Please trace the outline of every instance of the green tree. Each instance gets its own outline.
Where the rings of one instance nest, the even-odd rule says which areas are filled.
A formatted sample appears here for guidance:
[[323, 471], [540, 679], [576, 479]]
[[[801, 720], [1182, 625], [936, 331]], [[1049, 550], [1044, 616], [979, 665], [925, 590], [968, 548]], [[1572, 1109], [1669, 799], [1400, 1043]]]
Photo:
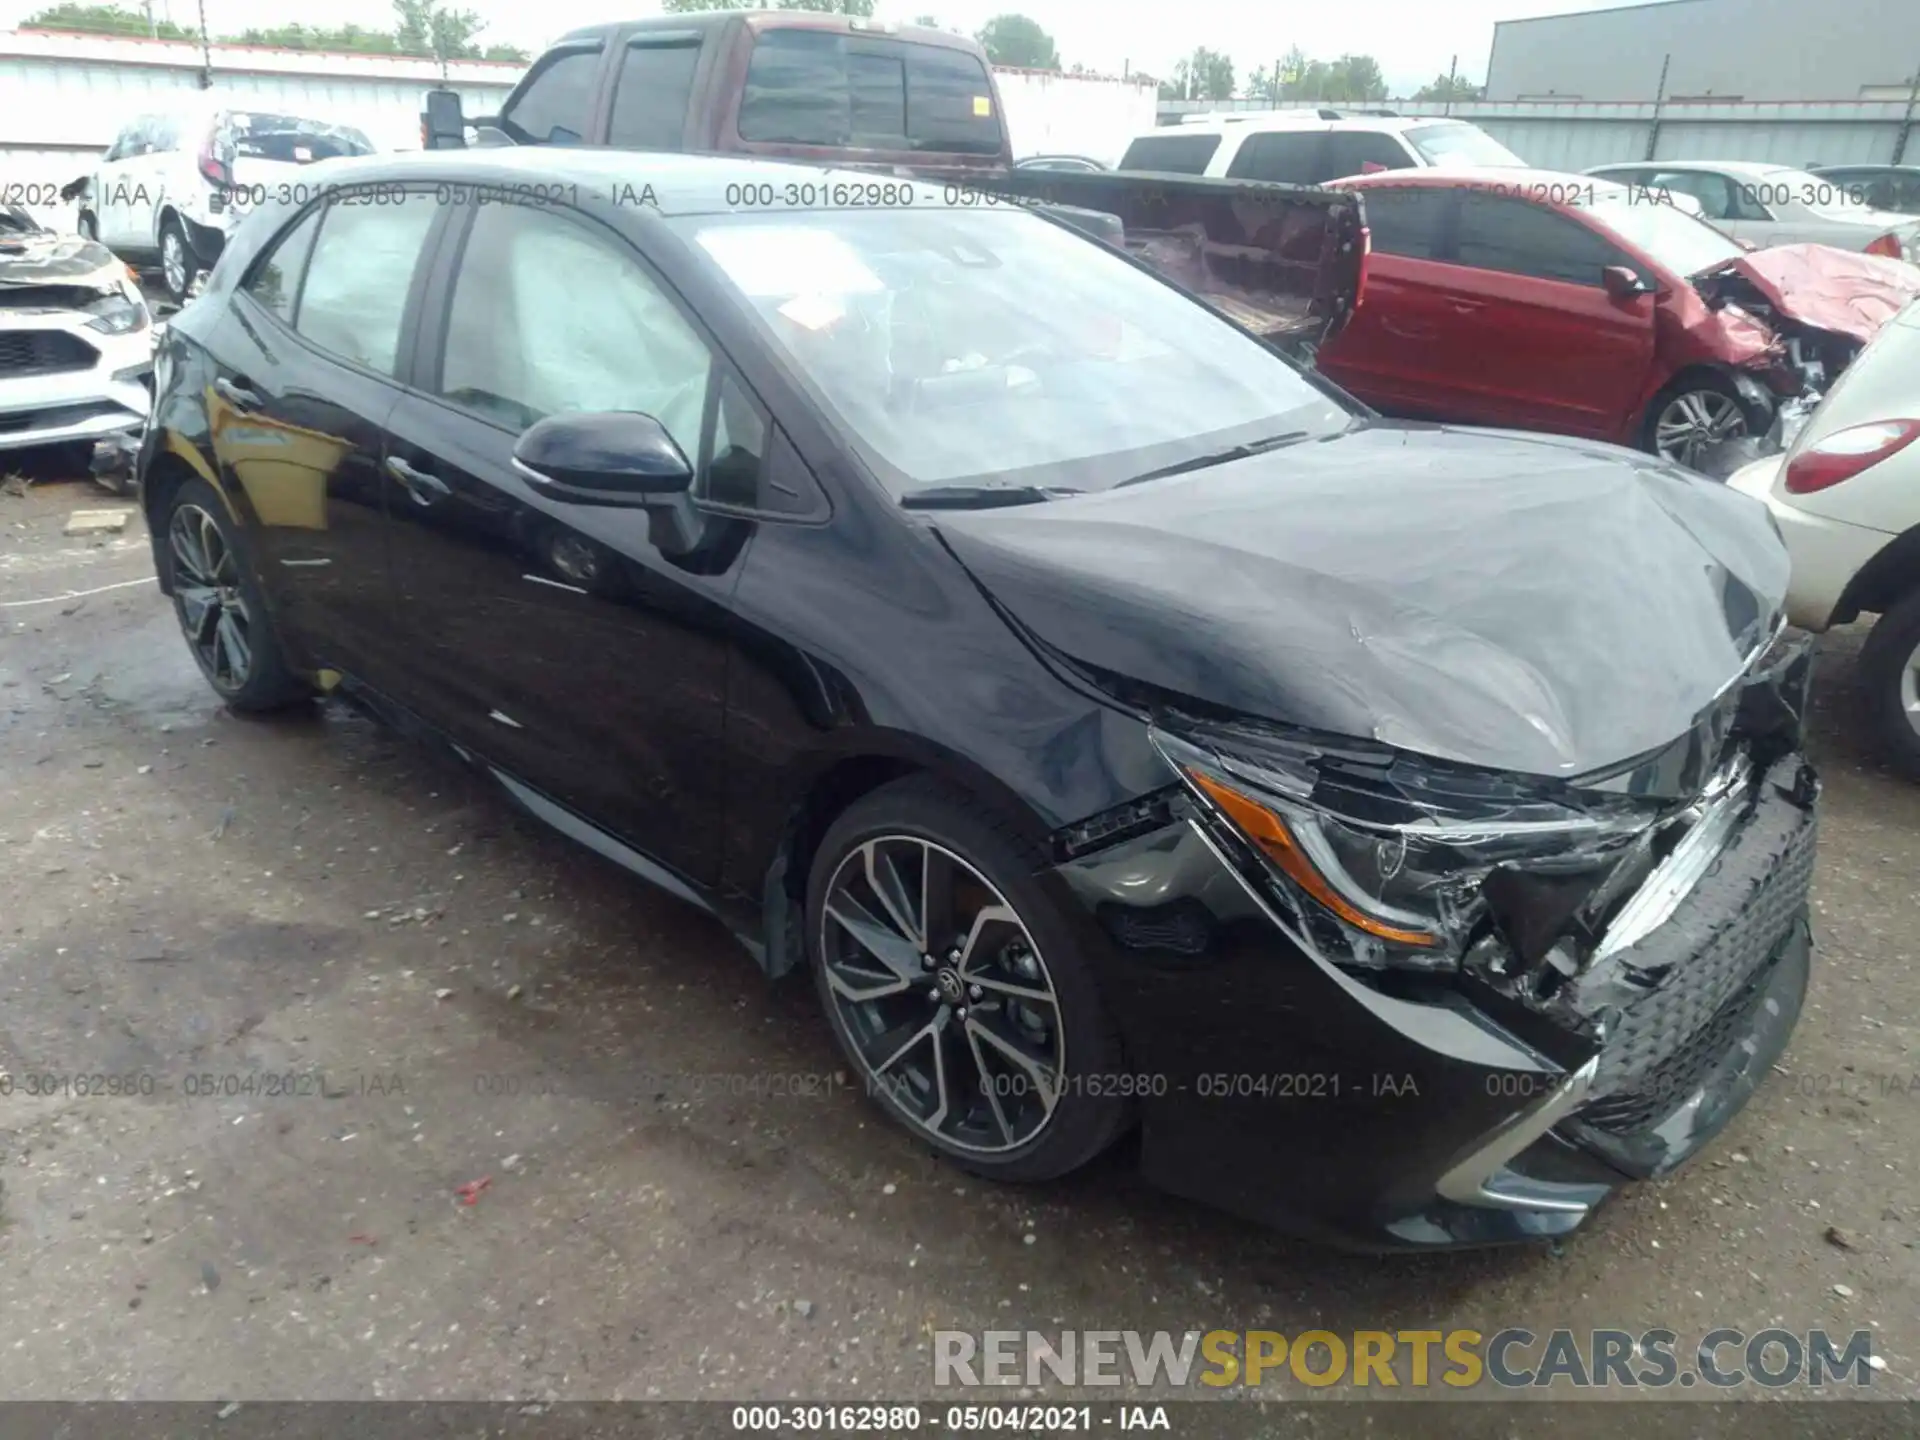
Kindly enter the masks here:
[[871, 17], [875, 0], [664, 0], [663, 9], [671, 13], [687, 13], [717, 10], [755, 9], [767, 8]]
[[1387, 99], [1387, 87], [1378, 62], [1369, 55], [1346, 54], [1333, 62], [1329, 69], [1328, 82], [1331, 92], [1327, 98], [1349, 101], [1376, 101]]
[[1411, 98], [1423, 101], [1472, 101], [1482, 99], [1484, 95], [1484, 86], [1478, 85], [1463, 77], [1443, 75], [1437, 75], [1434, 81], [1418, 89]]
[[306, 26], [296, 23], [277, 27], [248, 29], [237, 35], [221, 37], [234, 43], [298, 50], [390, 54], [400, 54], [399, 42], [393, 33], [367, 30], [351, 24], [333, 29]]
[[1171, 79], [1160, 85], [1161, 98], [1219, 101], [1232, 98], [1234, 90], [1234, 69], [1230, 57], [1205, 47], [1198, 47], [1190, 55], [1177, 62]]
[[989, 20], [976, 36], [992, 64], [1042, 70], [1057, 70], [1062, 68], [1054, 41], [1038, 23], [1023, 14], [1003, 13]]
[[445, 9], [439, 0], [392, 0], [397, 20], [395, 35], [400, 53], [441, 59], [478, 58], [481, 52], [474, 38], [483, 27], [483, 22], [474, 11]]
[[20, 30], [62, 30], [180, 40], [198, 40], [197, 32], [164, 20], [151, 20], [144, 11], [117, 5], [92, 5], [64, 3], [51, 6], [30, 16], [19, 25]]

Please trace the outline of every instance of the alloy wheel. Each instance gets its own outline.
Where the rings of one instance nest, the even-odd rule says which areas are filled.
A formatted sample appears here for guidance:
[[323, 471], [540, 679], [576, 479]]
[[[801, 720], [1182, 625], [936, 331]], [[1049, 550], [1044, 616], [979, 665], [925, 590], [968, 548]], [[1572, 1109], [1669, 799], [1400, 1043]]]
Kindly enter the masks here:
[[187, 260], [183, 239], [176, 228], [170, 228], [163, 234], [161, 253], [163, 278], [170, 293], [175, 296], [184, 296], [188, 285]]
[[1916, 645], [1906, 658], [1899, 677], [1899, 697], [1908, 725], [1920, 736], [1920, 645]]
[[1747, 420], [1742, 408], [1733, 397], [1714, 390], [1698, 390], [1677, 395], [1662, 409], [1655, 427], [1655, 443], [1660, 455], [1693, 468], [1706, 447], [1717, 442], [1739, 438], [1747, 433]]
[[206, 674], [223, 694], [237, 691], [245, 685], [252, 667], [251, 614], [241, 589], [238, 563], [212, 515], [197, 505], [183, 503], [174, 510], [168, 530], [176, 600], [183, 630]]
[[820, 955], [831, 1003], [872, 1088], [885, 1092], [911, 1124], [950, 1149], [982, 1156], [1023, 1147], [1041, 1133], [1056, 1112], [1066, 1057], [1059, 999], [1039, 948], [1014, 909], [980, 871], [952, 851], [914, 835], [885, 835], [862, 842], [840, 861], [826, 887], [820, 922]]

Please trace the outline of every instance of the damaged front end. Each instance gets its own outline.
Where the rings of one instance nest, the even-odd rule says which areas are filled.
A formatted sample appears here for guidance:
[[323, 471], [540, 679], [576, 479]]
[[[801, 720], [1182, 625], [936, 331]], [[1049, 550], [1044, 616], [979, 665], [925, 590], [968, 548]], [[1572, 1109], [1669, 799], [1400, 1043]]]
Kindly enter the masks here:
[[1184, 780], [1216, 839], [1264, 894], [1293, 941], [1317, 960], [1396, 998], [1454, 1008], [1464, 1002], [1580, 1083], [1557, 1132], [1629, 1177], [1663, 1173], [1695, 1152], [1738, 1108], [1783, 1048], [1804, 992], [1818, 781], [1799, 745], [1811, 667], [1809, 640], [1778, 631], [1684, 737], [1609, 773], [1563, 781], [1476, 769], [1357, 741], [1309, 737], [1264, 723], [1223, 722], [1165, 710], [1154, 721], [1153, 742]]

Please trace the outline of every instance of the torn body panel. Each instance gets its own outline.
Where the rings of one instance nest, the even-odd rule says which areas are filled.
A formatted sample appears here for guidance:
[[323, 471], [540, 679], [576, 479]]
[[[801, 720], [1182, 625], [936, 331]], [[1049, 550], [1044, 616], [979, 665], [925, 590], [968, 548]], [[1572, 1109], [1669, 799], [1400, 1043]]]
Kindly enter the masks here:
[[1316, 345], [1339, 331], [1359, 299], [1365, 261], [1364, 214], [1360, 198], [1350, 192], [1159, 174], [1017, 171], [992, 181], [992, 189], [1026, 203], [1075, 207], [1115, 215], [1122, 226], [1124, 249], [1261, 337], [1290, 344]]

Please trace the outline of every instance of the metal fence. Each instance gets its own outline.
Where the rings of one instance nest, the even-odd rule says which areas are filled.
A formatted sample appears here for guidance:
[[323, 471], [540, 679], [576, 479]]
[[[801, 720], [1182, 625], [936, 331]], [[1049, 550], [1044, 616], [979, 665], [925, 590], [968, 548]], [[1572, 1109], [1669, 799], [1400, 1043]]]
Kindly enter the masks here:
[[[1920, 120], [1910, 99], [1818, 102], [1577, 102], [1573, 101], [1453, 102], [1390, 101], [1354, 106], [1330, 103], [1348, 113], [1386, 109], [1405, 116], [1448, 116], [1473, 122], [1535, 166], [1572, 172], [1603, 163], [1657, 159], [1743, 160], [1791, 165], [1920, 161], [1920, 149], [1908, 139]], [[1273, 109], [1262, 101], [1211, 102], [1161, 100], [1158, 107], [1160, 124], [1176, 124], [1184, 114]]]

